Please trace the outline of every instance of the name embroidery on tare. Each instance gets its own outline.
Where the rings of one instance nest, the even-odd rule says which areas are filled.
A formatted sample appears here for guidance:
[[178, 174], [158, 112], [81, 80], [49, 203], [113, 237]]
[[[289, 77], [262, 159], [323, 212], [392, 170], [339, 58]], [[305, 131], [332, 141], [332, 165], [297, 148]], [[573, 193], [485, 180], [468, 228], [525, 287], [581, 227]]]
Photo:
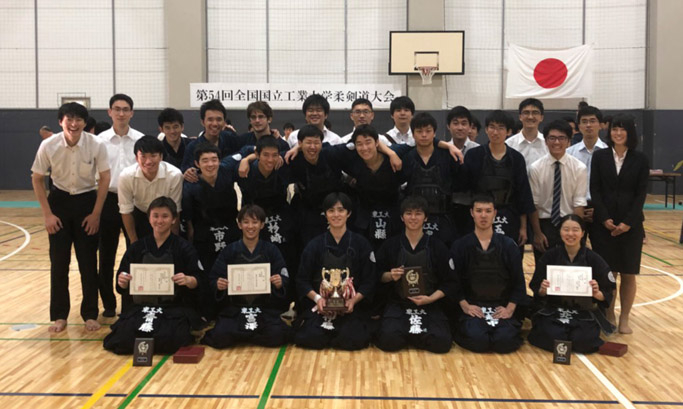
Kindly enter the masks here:
[[145, 320], [139, 328], [140, 331], [149, 333], [154, 330], [153, 325], [154, 320], [157, 318], [157, 314], [162, 314], [163, 312], [161, 307], [156, 308], [152, 307], [145, 307], [141, 310], [144, 314], [144, 320]]
[[427, 329], [422, 327], [422, 318], [428, 314], [424, 309], [406, 309], [406, 314], [409, 315], [409, 321], [410, 325], [409, 332], [411, 334], [417, 334], [426, 333]]
[[226, 247], [227, 243], [225, 241], [225, 237], [228, 227], [223, 226], [219, 227], [210, 227], [210, 231], [213, 233], [214, 237], [215, 252], [219, 252]]
[[241, 312], [245, 317], [245, 325], [244, 330], [255, 331], [258, 327], [257, 317], [261, 312], [260, 308], [256, 307], [257, 308], [249, 307], [242, 307]]
[[498, 326], [499, 320], [500, 319], [494, 318], [495, 311], [495, 308], [491, 307], [481, 307], [482, 311], [484, 315], [484, 318], [489, 326], [494, 327]]
[[509, 224], [506, 216], [500, 217], [502, 216], [496, 216], [496, 217], [493, 223], [495, 233], [501, 234], [505, 234], [502, 225], [506, 225]]
[[389, 212], [385, 211], [372, 211], [372, 218], [375, 219], [375, 227], [374, 238], [378, 240], [383, 240], [387, 238], [387, 219], [389, 219]]
[[282, 220], [280, 215], [274, 215], [266, 218], [265, 222], [267, 230], [270, 235], [270, 243], [276, 243], [281, 244], [286, 241], [284, 237], [279, 233], [280, 228], [279, 224]]
[[561, 323], [565, 324], [569, 324], [572, 319], [573, 319], [575, 315], [578, 315], [578, 311], [570, 309], [568, 309], [558, 308], [558, 310], [559, 316], [557, 320]]

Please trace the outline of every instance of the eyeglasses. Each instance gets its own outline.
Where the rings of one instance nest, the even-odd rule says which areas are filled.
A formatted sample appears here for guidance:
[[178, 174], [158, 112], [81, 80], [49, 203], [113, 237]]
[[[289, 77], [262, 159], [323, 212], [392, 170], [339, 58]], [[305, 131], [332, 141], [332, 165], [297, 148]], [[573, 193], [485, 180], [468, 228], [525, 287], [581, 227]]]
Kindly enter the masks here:
[[369, 115], [372, 111], [365, 109], [367, 110], [354, 110], [353, 109], [352, 114], [357, 115]]
[[113, 107], [112, 110], [117, 113], [130, 113], [132, 110], [129, 108]]
[[560, 142], [568, 140], [569, 139], [565, 136], [548, 136], [547, 135], [546, 140], [553, 142], [557, 142], [560, 141]]
[[540, 116], [541, 114], [542, 113], [538, 110], [523, 110], [521, 113], [522, 116]]
[[268, 118], [264, 115], [252, 115], [248, 118], [251, 120], [262, 120]]

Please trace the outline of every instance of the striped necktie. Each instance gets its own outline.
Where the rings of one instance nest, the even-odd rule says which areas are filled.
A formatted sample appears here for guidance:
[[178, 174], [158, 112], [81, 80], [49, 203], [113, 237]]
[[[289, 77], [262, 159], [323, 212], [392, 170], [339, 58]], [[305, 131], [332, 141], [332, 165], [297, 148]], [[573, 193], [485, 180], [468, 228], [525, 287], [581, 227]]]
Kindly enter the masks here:
[[551, 222], [555, 227], [559, 227], [561, 217], [560, 212], [561, 188], [562, 190], [561, 181], [561, 173], [560, 162], [556, 160], [555, 165], [554, 176], [553, 193], [553, 197], [551, 213]]

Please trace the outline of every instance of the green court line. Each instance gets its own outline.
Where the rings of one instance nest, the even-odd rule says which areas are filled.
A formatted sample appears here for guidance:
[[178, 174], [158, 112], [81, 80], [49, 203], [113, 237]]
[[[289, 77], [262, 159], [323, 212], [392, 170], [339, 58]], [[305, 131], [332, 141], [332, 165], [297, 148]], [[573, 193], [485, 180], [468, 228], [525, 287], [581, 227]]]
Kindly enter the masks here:
[[669, 266], [674, 266], [674, 265], [662, 259], [647, 253], [643, 251], [642, 250], [642, 254], [646, 254], [645, 255], [650, 257], [663, 263]]
[[165, 355], [161, 360], [145, 377], [136, 387], [126, 398], [117, 409], [122, 409], [127, 407], [135, 398], [149, 381], [170, 357], [172, 355]]
[[258, 405], [256, 409], [264, 409], [269, 397], [276, 377], [285, 354], [286, 349], [286, 345], [280, 348], [279, 352], [266, 385]]
[[105, 339], [81, 339], [61, 338], [0, 338], [0, 341], [94, 341], [101, 342]]
[[38, 208], [40, 207], [39, 202], [35, 201], [0, 201], [0, 208]]

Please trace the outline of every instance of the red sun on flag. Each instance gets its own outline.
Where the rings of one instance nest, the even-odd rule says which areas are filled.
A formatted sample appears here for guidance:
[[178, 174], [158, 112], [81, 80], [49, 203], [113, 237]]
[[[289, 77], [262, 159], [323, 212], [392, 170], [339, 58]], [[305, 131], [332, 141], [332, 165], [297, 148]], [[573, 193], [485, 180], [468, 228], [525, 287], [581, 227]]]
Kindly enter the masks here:
[[558, 87], [564, 83], [567, 77], [568, 71], [567, 67], [561, 60], [553, 58], [548, 58], [540, 61], [536, 66], [533, 73], [535, 81], [542, 87], [548, 89]]

